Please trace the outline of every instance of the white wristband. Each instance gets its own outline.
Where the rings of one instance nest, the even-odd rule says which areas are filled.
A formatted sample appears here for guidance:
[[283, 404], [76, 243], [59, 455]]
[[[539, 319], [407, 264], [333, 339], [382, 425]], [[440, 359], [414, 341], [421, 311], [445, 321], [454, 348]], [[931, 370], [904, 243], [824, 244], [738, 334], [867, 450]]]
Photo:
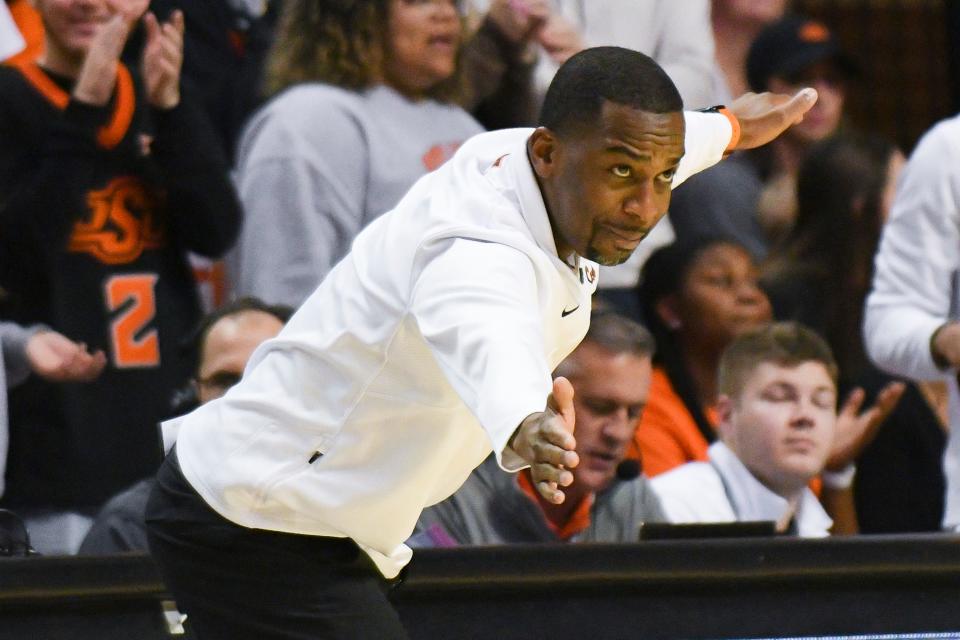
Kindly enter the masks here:
[[856, 471], [856, 465], [851, 463], [841, 470], [837, 471], [824, 470], [821, 474], [821, 476], [824, 487], [837, 490], [847, 489], [851, 487]]

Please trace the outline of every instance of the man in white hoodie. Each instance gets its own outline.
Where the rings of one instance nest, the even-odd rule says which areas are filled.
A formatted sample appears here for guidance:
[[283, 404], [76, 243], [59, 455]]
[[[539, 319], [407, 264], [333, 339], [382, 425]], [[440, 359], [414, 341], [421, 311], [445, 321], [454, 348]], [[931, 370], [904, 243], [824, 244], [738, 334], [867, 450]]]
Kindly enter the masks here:
[[918, 142], [902, 174], [888, 221], [884, 227], [876, 258], [872, 290], [866, 301], [864, 319], [864, 339], [871, 359], [884, 370], [916, 380], [939, 381], [945, 388], [946, 399], [933, 393], [928, 401], [939, 407], [949, 425], [948, 440], [942, 463], [946, 486], [943, 528], [952, 531], [960, 530], [960, 350], [960, 180], [960, 116], [956, 115], [934, 125]]
[[684, 114], [679, 94], [666, 74], [647, 55], [609, 46], [581, 52], [560, 69], [547, 96], [540, 127], [492, 132], [471, 138], [443, 167], [419, 180], [399, 203], [358, 235], [349, 254], [329, 274], [278, 335], [255, 351], [240, 382], [225, 395], [164, 428], [179, 428], [176, 448], [166, 459], [147, 509], [150, 546], [165, 580], [200, 638], [403, 638], [404, 630], [384, 593], [385, 579], [395, 578], [412, 555], [406, 544], [422, 509], [449, 496], [492, 451], [505, 471], [530, 467], [531, 482], [544, 499], [559, 505], [577, 464], [572, 388], [566, 379], [551, 380], [551, 372], [586, 334], [598, 265], [623, 262], [667, 210], [671, 187], [733, 149], [767, 142], [802, 117], [817, 98], [812, 90], [789, 96], [750, 96], [731, 105], [732, 115]]

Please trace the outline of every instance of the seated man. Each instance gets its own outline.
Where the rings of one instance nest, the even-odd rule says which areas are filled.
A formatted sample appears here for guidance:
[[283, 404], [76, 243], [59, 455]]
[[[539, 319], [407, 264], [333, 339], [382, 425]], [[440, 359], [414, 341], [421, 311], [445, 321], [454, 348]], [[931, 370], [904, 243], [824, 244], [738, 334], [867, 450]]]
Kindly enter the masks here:
[[807, 484], [823, 470], [833, 442], [837, 420], [836, 403], [837, 366], [827, 343], [813, 331], [796, 323], [778, 323], [740, 335], [725, 351], [719, 363], [719, 440], [709, 447], [707, 462], [690, 462], [650, 480], [671, 522], [775, 521], [778, 531], [809, 537], [828, 536], [832, 522]]
[[[240, 380], [246, 364], [256, 347], [266, 340], [277, 335], [292, 313], [290, 307], [268, 305], [256, 298], [244, 297], [209, 314], [201, 322], [197, 332], [197, 342], [199, 357], [192, 389], [197, 404], [203, 404], [224, 395], [231, 386]], [[156, 478], [151, 477], [137, 483], [108, 501], [98, 515], [79, 550], [79, 554], [100, 555], [125, 551], [148, 551], [144, 518], [146, 502]]]
[[503, 473], [491, 455], [450, 498], [423, 511], [411, 543], [426, 546], [440, 546], [570, 541], [583, 542], [636, 542], [640, 522], [665, 520], [657, 499], [634, 463], [620, 464], [647, 399], [651, 376], [652, 336], [639, 324], [610, 312], [595, 312], [588, 332], [582, 343], [560, 364], [554, 375], [567, 377], [573, 385], [576, 422], [576, 451], [581, 461], [573, 471], [574, 483], [564, 490], [568, 498], [560, 505], [546, 501], [533, 487], [528, 468], [515, 475]]

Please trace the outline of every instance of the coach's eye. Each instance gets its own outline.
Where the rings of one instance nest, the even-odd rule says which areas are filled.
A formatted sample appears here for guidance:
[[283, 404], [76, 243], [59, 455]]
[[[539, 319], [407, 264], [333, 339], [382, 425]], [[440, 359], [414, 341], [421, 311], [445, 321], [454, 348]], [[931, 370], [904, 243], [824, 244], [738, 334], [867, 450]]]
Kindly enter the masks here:
[[622, 178], [626, 178], [630, 177], [632, 172], [630, 167], [627, 165], [615, 165], [611, 170], [613, 174], [617, 177]]
[[658, 178], [661, 182], [668, 183], [672, 183], [673, 179], [676, 174], [676, 169], [672, 169], [659, 174]]

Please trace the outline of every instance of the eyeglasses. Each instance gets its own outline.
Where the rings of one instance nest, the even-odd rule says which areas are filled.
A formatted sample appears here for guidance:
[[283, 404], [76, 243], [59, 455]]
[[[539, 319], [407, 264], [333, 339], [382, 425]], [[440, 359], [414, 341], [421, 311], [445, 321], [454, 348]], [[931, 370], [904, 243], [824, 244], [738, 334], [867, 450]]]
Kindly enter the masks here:
[[218, 371], [205, 378], [200, 378], [197, 380], [198, 384], [214, 392], [218, 392], [222, 395], [227, 390], [239, 382], [241, 378], [240, 374], [223, 371]]

